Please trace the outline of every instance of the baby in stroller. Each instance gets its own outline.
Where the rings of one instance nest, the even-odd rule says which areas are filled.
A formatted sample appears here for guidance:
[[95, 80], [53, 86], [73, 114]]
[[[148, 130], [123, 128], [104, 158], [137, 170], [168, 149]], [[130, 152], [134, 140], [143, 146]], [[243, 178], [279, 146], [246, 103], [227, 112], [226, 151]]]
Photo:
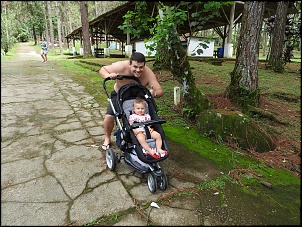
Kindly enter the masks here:
[[[133, 131], [136, 137], [143, 149], [143, 151], [148, 158], [149, 155], [156, 159], [163, 157], [167, 155], [167, 151], [163, 150], [162, 147], [162, 139], [160, 134], [152, 128], [149, 126], [145, 127], [139, 127], [135, 129], [133, 129]], [[138, 97], [134, 100], [133, 105], [133, 112], [129, 117], [129, 124], [132, 126], [134, 122], [143, 122], [152, 120], [150, 115], [146, 113], [146, 103], [144, 99]], [[150, 147], [146, 141], [146, 133], [145, 129], [149, 130], [152, 139], [155, 139], [156, 143], [156, 149]]]

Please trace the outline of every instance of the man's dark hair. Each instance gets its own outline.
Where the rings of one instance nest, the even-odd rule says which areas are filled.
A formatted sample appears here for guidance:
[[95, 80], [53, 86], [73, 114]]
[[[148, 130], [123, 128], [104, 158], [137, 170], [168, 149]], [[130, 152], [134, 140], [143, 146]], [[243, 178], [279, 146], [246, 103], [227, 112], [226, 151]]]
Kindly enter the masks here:
[[134, 54], [133, 52], [130, 58], [130, 64], [132, 64], [132, 61], [142, 62], [145, 63], [146, 59], [145, 61], [145, 57], [142, 53], [138, 52], [134, 52]]

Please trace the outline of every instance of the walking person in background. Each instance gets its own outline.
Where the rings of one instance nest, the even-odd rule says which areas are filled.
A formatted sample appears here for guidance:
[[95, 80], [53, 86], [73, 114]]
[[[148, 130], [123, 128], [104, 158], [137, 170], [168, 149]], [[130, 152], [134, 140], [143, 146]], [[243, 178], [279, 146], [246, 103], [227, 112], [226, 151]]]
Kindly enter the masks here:
[[46, 63], [48, 59], [47, 60], [48, 48], [47, 42], [45, 37], [44, 37], [42, 42], [41, 45], [41, 56], [43, 60], [44, 63]]

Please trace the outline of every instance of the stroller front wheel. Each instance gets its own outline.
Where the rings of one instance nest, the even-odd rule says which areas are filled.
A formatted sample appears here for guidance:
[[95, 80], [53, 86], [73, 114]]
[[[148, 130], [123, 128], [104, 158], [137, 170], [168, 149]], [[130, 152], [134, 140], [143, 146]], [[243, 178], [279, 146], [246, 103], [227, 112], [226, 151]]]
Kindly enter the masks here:
[[154, 193], [157, 189], [157, 183], [156, 176], [155, 176], [151, 173], [149, 173], [148, 176], [147, 180], [148, 186], [149, 191], [152, 193]]
[[111, 171], [115, 170], [117, 162], [117, 158], [115, 153], [113, 149], [111, 148], [110, 148], [106, 150], [106, 162], [108, 167]]

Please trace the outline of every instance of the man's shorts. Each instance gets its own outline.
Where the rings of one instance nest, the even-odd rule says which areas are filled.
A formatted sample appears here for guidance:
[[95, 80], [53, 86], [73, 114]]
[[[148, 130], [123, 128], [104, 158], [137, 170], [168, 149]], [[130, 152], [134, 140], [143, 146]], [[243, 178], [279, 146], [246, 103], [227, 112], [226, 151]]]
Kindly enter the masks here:
[[[116, 102], [117, 98], [117, 94], [116, 91], [112, 91], [111, 96], [111, 100], [115, 109], [116, 111], [117, 109]], [[110, 103], [109, 106], [108, 106], [106, 114], [114, 116], [113, 108], [112, 110]]]

